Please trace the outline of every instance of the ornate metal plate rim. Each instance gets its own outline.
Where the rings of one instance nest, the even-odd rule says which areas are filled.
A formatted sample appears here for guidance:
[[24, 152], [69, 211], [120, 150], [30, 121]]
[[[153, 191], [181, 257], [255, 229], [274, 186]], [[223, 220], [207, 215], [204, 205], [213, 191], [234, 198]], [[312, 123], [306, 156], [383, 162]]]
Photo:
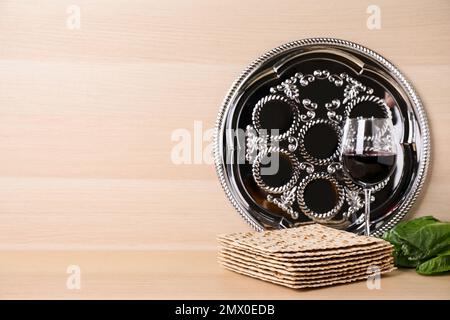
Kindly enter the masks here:
[[214, 134], [214, 157], [215, 167], [220, 183], [227, 197], [238, 212], [256, 231], [263, 231], [264, 227], [239, 204], [233, 196], [224, 173], [224, 164], [221, 155], [221, 139], [225, 116], [227, 115], [232, 99], [241, 85], [249, 75], [265, 62], [275, 56], [286, 51], [311, 45], [329, 45], [354, 50], [375, 60], [388, 69], [405, 91], [413, 103], [418, 115], [419, 126], [422, 134], [422, 138], [423, 146], [421, 150], [421, 160], [414, 183], [407, 197], [399, 207], [397, 213], [385, 222], [371, 234], [375, 236], [380, 236], [398, 223], [408, 213], [423, 187], [429, 166], [431, 152], [430, 135], [427, 117], [422, 103], [416, 91], [410, 83], [397, 67], [377, 53], [363, 46], [349, 41], [333, 38], [309, 38], [287, 43], [273, 49], [267, 52], [251, 63], [234, 82], [223, 101], [218, 114]]

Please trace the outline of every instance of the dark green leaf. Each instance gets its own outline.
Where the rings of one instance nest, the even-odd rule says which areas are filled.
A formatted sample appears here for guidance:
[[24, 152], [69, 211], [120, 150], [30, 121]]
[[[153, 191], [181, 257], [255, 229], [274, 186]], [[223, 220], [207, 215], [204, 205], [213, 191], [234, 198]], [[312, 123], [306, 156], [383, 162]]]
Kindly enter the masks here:
[[419, 274], [425, 275], [429, 275], [441, 273], [450, 271], [450, 251], [447, 251], [443, 253], [434, 258], [428, 260], [418, 266], [416, 270]]
[[402, 245], [404, 245], [403, 240], [400, 238], [398, 236], [394, 231], [395, 230], [390, 230], [384, 234], [383, 239], [390, 242], [394, 247], [394, 255], [395, 263], [397, 266], [406, 267], [416, 267], [417, 265], [417, 261], [412, 261], [408, 259], [408, 256], [403, 253], [402, 249]]
[[406, 239], [412, 246], [410, 247], [410, 251], [408, 255], [415, 260], [423, 260], [428, 259], [435, 256], [441, 252], [445, 251], [450, 250], [450, 223], [437, 222], [437, 223], [427, 225], [418, 230], [413, 236]]
[[441, 258], [428, 262], [430, 259], [435, 258], [439, 253], [450, 251], [450, 223], [441, 222], [430, 216], [425, 216], [409, 221], [405, 221], [400, 223], [390, 231], [385, 233], [383, 238], [394, 245], [394, 256], [396, 265], [403, 267], [415, 267], [423, 274], [432, 274], [434, 269], [442, 270], [448, 258]]
[[403, 221], [396, 225], [394, 229], [393, 229], [400, 239], [405, 239], [409, 237], [410, 237], [416, 232], [426, 225], [433, 224], [440, 221], [435, 218], [431, 216], [423, 216], [425, 217], [421, 217], [411, 220], [407, 221]]

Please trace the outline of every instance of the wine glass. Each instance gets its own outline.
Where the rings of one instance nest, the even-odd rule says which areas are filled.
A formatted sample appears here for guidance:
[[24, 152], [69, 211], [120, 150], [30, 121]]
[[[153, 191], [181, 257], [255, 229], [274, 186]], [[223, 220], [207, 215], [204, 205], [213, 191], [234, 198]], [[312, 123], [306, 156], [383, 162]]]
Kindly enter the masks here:
[[347, 118], [344, 128], [343, 139], [341, 154], [344, 171], [351, 179], [354, 183], [364, 189], [365, 201], [365, 235], [370, 236], [370, 203], [372, 187], [388, 178], [394, 171], [396, 164], [397, 146], [392, 122], [390, 118], [359, 118]]

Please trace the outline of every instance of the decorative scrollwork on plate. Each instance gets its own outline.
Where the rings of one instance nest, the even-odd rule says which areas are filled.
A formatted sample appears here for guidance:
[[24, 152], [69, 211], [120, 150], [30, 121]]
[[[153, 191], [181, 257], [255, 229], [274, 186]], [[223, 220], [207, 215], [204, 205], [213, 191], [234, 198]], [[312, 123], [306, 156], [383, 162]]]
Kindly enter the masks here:
[[349, 217], [364, 207], [364, 202], [360, 195], [359, 191], [352, 190], [348, 188], [345, 188], [346, 195], [346, 199], [348, 204], [348, 210], [344, 215], [344, 216]]
[[[280, 194], [292, 188], [297, 182], [299, 178], [300, 164], [297, 158], [291, 153], [281, 148], [272, 146], [263, 150], [259, 152], [254, 161], [252, 167], [252, 171], [253, 177], [257, 185], [262, 189], [267, 192], [276, 194]], [[292, 166], [292, 176], [288, 182], [281, 186], [270, 186], [263, 180], [261, 172], [261, 163], [265, 157], [272, 153], [278, 153], [287, 156]]]
[[245, 151], [246, 160], [252, 163], [256, 157], [256, 156], [260, 150], [264, 150], [268, 147], [267, 136], [260, 136], [256, 130], [250, 125], [248, 125], [246, 129], [246, 153]]
[[306, 109], [307, 110], [306, 114], [301, 114], [300, 117], [301, 121], [306, 122], [307, 122], [315, 118], [316, 113], [315, 112], [318, 106], [317, 103], [312, 102], [310, 99], [303, 99], [301, 103], [305, 110]]
[[279, 85], [274, 88], [270, 88], [270, 92], [274, 94], [278, 92], [283, 92], [288, 98], [297, 102], [298, 103], [300, 103], [299, 98], [299, 90], [297, 86], [296, 85], [298, 78], [294, 76], [284, 81]]
[[313, 173], [315, 170], [314, 166], [310, 163], [306, 162], [301, 162], [300, 165], [300, 169], [303, 170], [304, 170], [309, 174]]
[[332, 83], [337, 87], [339, 87], [343, 85], [343, 80], [341, 76], [336, 74], [332, 74], [327, 70], [315, 70], [313, 73], [314, 77], [320, 80], [325, 80], [325, 79]]
[[334, 99], [330, 102], [325, 104], [325, 108], [329, 111], [327, 111], [327, 115], [330, 120], [335, 122], [340, 123], [343, 119], [342, 115], [338, 115], [336, 112], [336, 110], [340, 107], [341, 103], [339, 99]]
[[294, 203], [296, 198], [297, 186], [294, 186], [291, 190], [287, 190], [278, 198], [275, 197], [271, 195], [268, 195], [267, 198], [268, 201], [275, 204], [281, 209], [288, 213], [293, 219], [298, 219], [299, 217], [299, 213], [291, 207]]
[[[300, 210], [307, 216], [312, 219], [317, 220], [328, 220], [332, 218], [339, 212], [343, 205], [345, 200], [345, 194], [344, 189], [338, 182], [335, 178], [328, 174], [324, 172], [318, 172], [307, 176], [301, 181], [298, 187], [297, 196], [297, 200]], [[324, 213], [318, 213], [313, 211], [306, 203], [304, 195], [306, 189], [309, 183], [313, 181], [320, 179], [326, 180], [333, 184], [336, 190], [337, 200], [335, 206], [330, 210]]]
[[373, 93], [373, 89], [368, 87], [364, 85], [360, 82], [345, 73], [342, 73], [340, 77], [344, 78], [347, 84], [344, 90], [344, 98], [343, 103], [345, 104], [349, 101], [356, 98], [358, 96], [363, 93], [370, 95]]
[[291, 152], [295, 152], [293, 151], [297, 150], [298, 146], [298, 139], [295, 137], [290, 136], [289, 138], [288, 136], [288, 141], [289, 145], [288, 146], [288, 150]]
[[341, 162], [331, 162], [327, 167], [327, 171], [329, 174], [333, 174], [340, 170], [342, 170], [343, 167]]
[[386, 103], [382, 98], [372, 95], [362, 95], [352, 99], [350, 101], [345, 107], [345, 118], [349, 117], [353, 108], [363, 102], [372, 102], [376, 104], [382, 108], [384, 114], [385, 114], [386, 118], [392, 118], [391, 110], [390, 109]]
[[[304, 88], [317, 80], [327, 80], [337, 87], [341, 87], [344, 83], [345, 77], [352, 79], [345, 74], [337, 75], [339, 74], [332, 74], [327, 70], [314, 70], [312, 74], [297, 73], [293, 76], [285, 80], [280, 84], [275, 87], [270, 88], [270, 92], [274, 94], [278, 92], [282, 92], [290, 99], [295, 101], [303, 106], [306, 111], [305, 114], [300, 115], [300, 121], [307, 122], [314, 119], [316, 115], [317, 104], [309, 99], [306, 98], [300, 101], [300, 90], [297, 84]], [[339, 107], [341, 103], [339, 99], [334, 99], [324, 105], [329, 110], [327, 114], [330, 120], [338, 122], [342, 120], [342, 116], [337, 114], [335, 110]]]
[[[342, 136], [341, 129], [335, 122], [329, 120], [323, 119], [317, 119], [309, 122], [302, 126], [299, 131], [299, 149], [300, 153], [305, 160], [315, 165], [326, 165], [332, 162], [339, 157]], [[325, 124], [330, 126], [335, 131], [337, 140], [337, 145], [332, 154], [325, 158], [319, 158], [312, 156], [306, 147], [304, 142], [306, 134], [307, 134], [308, 130], [318, 124]]]

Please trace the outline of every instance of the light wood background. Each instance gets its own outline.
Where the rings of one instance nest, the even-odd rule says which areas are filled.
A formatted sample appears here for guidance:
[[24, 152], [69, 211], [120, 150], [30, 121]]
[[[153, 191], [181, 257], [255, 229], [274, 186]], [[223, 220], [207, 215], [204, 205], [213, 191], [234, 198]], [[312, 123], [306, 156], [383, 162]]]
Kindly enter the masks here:
[[[176, 143], [170, 138], [175, 129], [188, 129], [193, 134], [194, 121], [202, 121], [203, 131], [212, 128], [221, 102], [233, 80], [247, 64], [266, 51], [288, 41], [315, 36], [335, 37], [358, 42], [382, 54], [399, 67], [414, 84], [424, 102], [432, 129], [433, 159], [427, 186], [411, 215], [430, 215], [449, 220], [450, 196], [450, 105], [450, 1], [419, 1], [342, 1], [194, 0], [142, 1], [136, 0], [0, 1], [0, 298], [102, 298], [238, 298], [317, 297], [330, 298], [361, 297], [450, 298], [449, 278], [424, 278], [403, 270], [387, 278], [383, 294], [369, 292], [362, 283], [315, 291], [305, 294], [242, 277], [223, 270], [215, 262], [215, 234], [249, 229], [226, 200], [211, 164], [176, 165], [171, 160], [171, 152]], [[70, 291], [65, 288], [65, 268], [71, 264], [80, 265], [84, 274], [82, 291]], [[381, 8], [381, 30], [368, 30], [366, 8], [373, 3]], [[81, 11], [81, 28], [73, 31], [66, 26], [69, 5], [78, 5]], [[210, 142], [205, 141], [202, 147], [207, 149]]]

